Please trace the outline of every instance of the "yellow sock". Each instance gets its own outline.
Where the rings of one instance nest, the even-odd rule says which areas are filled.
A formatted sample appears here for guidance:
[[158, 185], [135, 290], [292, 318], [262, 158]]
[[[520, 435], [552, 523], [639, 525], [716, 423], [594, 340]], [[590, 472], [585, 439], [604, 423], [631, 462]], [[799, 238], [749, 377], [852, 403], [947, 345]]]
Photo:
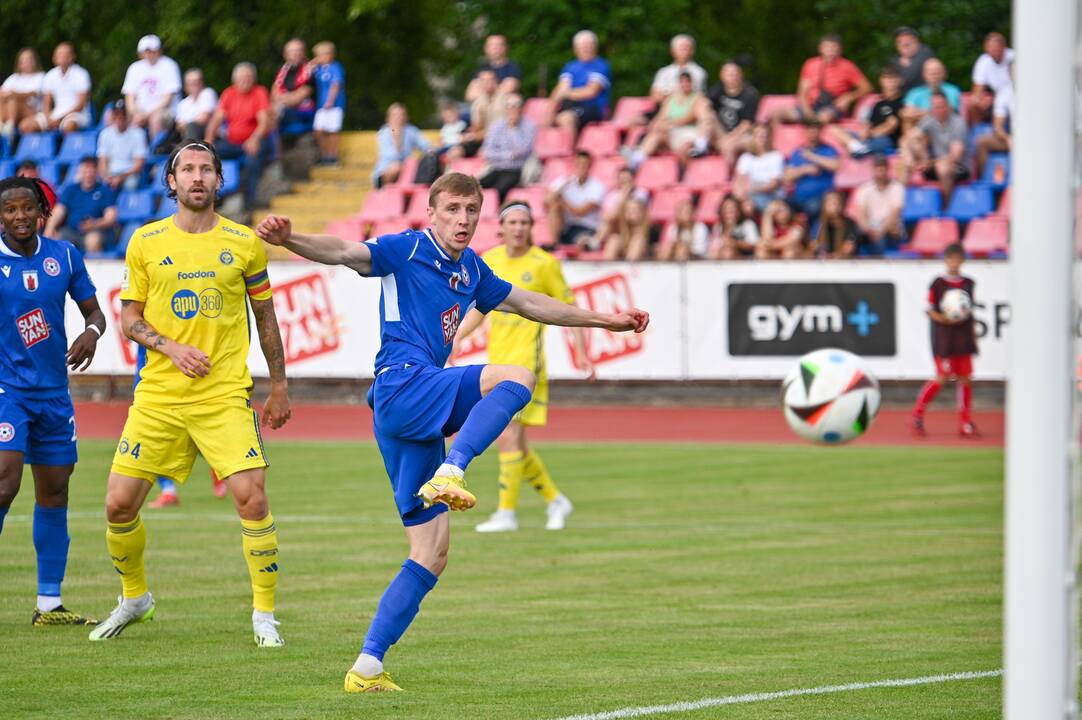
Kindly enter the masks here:
[[246, 562], [249, 570], [253, 591], [253, 605], [255, 610], [269, 613], [274, 611], [276, 586], [278, 578], [278, 541], [273, 516], [269, 514], [263, 519], [254, 521], [241, 519], [243, 547]]
[[120, 524], [108, 523], [106, 533], [107, 547], [115, 568], [121, 577], [123, 598], [139, 597], [148, 592], [144, 562], [144, 553], [147, 535], [145, 527], [139, 515], [133, 522]]
[[515, 510], [519, 499], [521, 485], [523, 478], [524, 456], [522, 452], [500, 452], [499, 457], [500, 472], [499, 477], [499, 493], [498, 508], [502, 510]]
[[540, 494], [546, 502], [552, 502], [560, 494], [558, 489], [537, 453], [532, 450], [526, 455], [524, 463], [524, 477]]

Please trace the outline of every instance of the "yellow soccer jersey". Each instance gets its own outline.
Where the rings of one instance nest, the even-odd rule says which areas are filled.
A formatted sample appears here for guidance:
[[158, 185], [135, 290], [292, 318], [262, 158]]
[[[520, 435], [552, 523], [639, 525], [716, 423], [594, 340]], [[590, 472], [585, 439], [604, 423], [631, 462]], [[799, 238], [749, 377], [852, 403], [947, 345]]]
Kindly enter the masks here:
[[146, 351], [147, 359], [136, 392], [136, 400], [157, 405], [188, 404], [229, 397], [248, 397], [253, 382], [247, 365], [250, 335], [246, 297], [264, 301], [272, 296], [264, 247], [250, 228], [219, 217], [217, 226], [205, 233], [193, 234], [180, 230], [171, 217], [142, 226], [132, 237], [126, 253], [125, 275], [120, 298], [144, 303], [144, 319], [164, 336], [202, 350], [210, 358], [211, 372], [204, 378], [189, 378], [176, 368], [168, 357], [157, 351]]
[[[574, 304], [574, 296], [565, 280], [558, 260], [546, 251], [533, 246], [522, 256], [509, 258], [505, 246], [498, 246], [485, 253], [482, 257], [496, 275], [520, 288], [541, 293], [570, 304]], [[540, 323], [526, 319], [512, 313], [493, 311], [490, 315], [490, 325], [488, 343], [488, 358], [490, 363], [520, 365], [540, 374], [545, 367], [544, 349], [544, 326]]]

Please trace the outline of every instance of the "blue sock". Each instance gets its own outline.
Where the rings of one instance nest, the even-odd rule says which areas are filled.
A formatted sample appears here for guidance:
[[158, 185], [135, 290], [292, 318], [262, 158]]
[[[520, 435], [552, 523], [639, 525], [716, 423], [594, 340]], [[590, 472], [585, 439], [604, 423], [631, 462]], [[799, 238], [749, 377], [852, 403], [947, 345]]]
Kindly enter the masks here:
[[380, 601], [364, 641], [362, 653], [370, 655], [382, 661], [385, 653], [393, 644], [397, 642], [418, 613], [420, 604], [426, 594], [435, 587], [438, 577], [413, 560], [407, 559], [397, 575], [385, 591]]
[[158, 484], [162, 493], [167, 493], [176, 494], [176, 486], [174, 480], [164, 477], [159, 477], [157, 481]]
[[67, 562], [70, 540], [67, 527], [67, 508], [46, 508], [35, 504], [33, 523], [33, 540], [37, 556], [38, 580], [38, 595], [59, 596]]
[[446, 462], [464, 470], [472, 459], [482, 453], [502, 433], [516, 413], [523, 409], [531, 401], [531, 391], [523, 385], [512, 381], [502, 381], [490, 393], [479, 401], [469, 413], [447, 455]]
[[10, 507], [2, 507], [0, 510], [0, 534], [2, 534], [4, 521]]

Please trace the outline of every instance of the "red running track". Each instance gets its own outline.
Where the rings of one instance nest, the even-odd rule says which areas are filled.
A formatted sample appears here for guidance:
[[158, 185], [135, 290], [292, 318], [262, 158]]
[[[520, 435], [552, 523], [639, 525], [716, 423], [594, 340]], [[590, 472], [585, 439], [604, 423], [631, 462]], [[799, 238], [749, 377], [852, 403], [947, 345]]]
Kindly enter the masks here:
[[[598, 441], [740, 443], [795, 444], [803, 442], [790, 431], [779, 408], [731, 408], [623, 406], [562, 406], [550, 408], [549, 425], [531, 430], [531, 437], [536, 440], [587, 443]], [[964, 439], [957, 435], [957, 417], [952, 411], [931, 411], [927, 418], [928, 435], [924, 439], [913, 437], [907, 423], [908, 411], [886, 410], [880, 412], [867, 435], [858, 442], [864, 445], [889, 446], [924, 444], [935, 446], [1002, 447], [1004, 440], [1004, 416], [1002, 411], [975, 412], [974, 419], [981, 432], [980, 438]], [[283, 429], [266, 432], [266, 440], [312, 440], [345, 441], [369, 440], [373, 437], [371, 412], [367, 406], [302, 404], [293, 406], [293, 418]], [[125, 403], [84, 403], [75, 404], [79, 435], [87, 438], [114, 439], [119, 437], [129, 406]]]

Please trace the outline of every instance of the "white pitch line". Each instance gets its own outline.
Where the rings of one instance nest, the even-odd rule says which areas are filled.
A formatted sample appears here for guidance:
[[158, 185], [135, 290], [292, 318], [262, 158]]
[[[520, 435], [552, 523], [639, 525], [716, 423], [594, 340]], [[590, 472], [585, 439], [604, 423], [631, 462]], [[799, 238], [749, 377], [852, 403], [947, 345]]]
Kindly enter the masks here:
[[1003, 675], [1003, 669], [986, 671], [963, 672], [904, 679], [893, 679], [809, 688], [711, 698], [661, 705], [627, 708], [593, 714], [584, 714], [562, 717], [557, 720], [616, 720], [662, 714], [690, 712], [712, 707], [757, 703], [780, 699], [858, 691], [868, 689], [906, 687], [996, 677]]

